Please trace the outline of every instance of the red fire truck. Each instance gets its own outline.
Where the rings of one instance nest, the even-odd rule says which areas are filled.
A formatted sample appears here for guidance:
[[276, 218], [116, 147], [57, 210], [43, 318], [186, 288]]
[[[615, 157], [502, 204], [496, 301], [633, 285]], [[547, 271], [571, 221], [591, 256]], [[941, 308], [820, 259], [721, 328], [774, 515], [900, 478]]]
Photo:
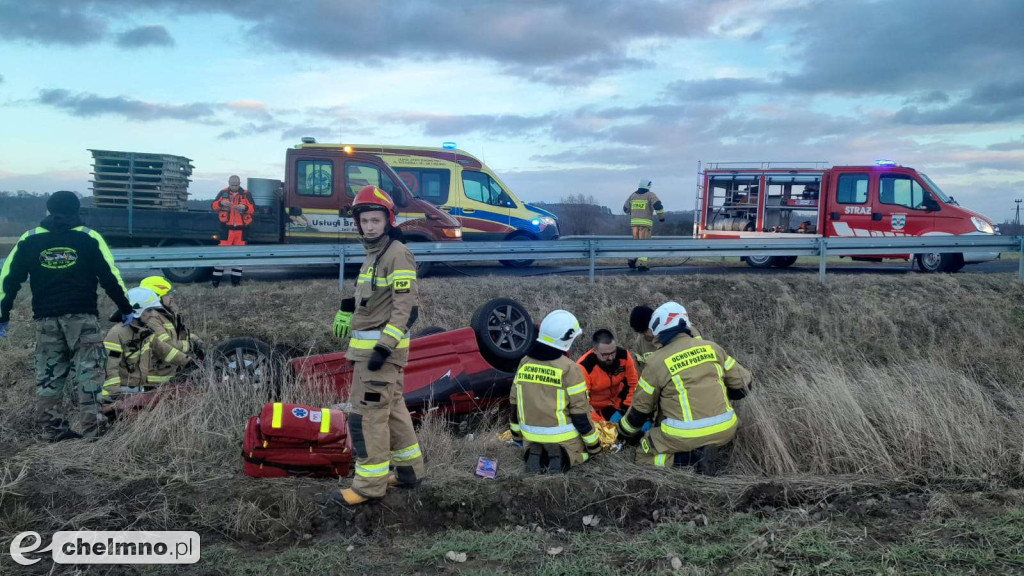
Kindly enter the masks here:
[[[700, 172], [696, 211], [695, 235], [700, 238], [777, 238], [795, 234], [831, 237], [881, 237], [982, 234], [998, 234], [998, 230], [987, 217], [960, 206], [923, 173], [887, 160], [879, 160], [872, 166], [831, 166], [823, 162], [803, 162], [707, 163]], [[922, 272], [955, 272], [965, 265], [999, 258], [997, 253], [939, 254], [930, 253], [863, 257], [853, 257], [853, 260], [914, 259]], [[752, 267], [788, 267], [796, 261], [795, 257], [745, 257], [745, 261]]]

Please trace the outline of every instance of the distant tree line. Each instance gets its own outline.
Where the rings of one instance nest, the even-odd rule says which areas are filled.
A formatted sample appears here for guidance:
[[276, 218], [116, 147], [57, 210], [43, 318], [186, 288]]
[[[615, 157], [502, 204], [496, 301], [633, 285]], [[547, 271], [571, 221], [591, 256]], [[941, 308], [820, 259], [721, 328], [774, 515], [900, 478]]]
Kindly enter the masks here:
[[[562, 197], [558, 203], [531, 202], [531, 204], [556, 214], [560, 222], [560, 231], [563, 236], [578, 235], [627, 235], [631, 234], [629, 217], [621, 212], [621, 207], [611, 208], [600, 205], [594, 197], [580, 193]], [[691, 236], [693, 231], [693, 211], [667, 211], [665, 223], [655, 222], [654, 236]]]

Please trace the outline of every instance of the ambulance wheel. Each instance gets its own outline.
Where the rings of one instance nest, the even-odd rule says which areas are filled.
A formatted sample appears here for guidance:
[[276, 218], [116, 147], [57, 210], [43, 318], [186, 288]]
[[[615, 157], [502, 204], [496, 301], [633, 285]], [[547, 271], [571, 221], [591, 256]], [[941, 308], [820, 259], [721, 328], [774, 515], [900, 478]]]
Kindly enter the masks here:
[[[529, 259], [531, 260], [500, 260], [500, 262], [503, 266], [511, 268], [523, 268], [531, 266], [535, 260]], [[524, 234], [520, 234], [507, 239], [508, 241], [519, 242], [528, 242], [534, 239], [529, 236]]]
[[793, 256], [788, 256], [786, 257], [776, 257], [772, 265], [777, 268], [786, 268], [792, 265], [797, 261], [797, 257]]
[[916, 259], [919, 270], [924, 273], [949, 272], [954, 272], [963, 267], [963, 257], [961, 254], [949, 253], [927, 253], [925, 254], [917, 254]]
[[485, 303], [474, 312], [469, 326], [474, 329], [481, 352], [487, 360], [498, 367], [503, 369], [518, 362], [528, 351], [536, 336], [536, 328], [532, 319], [526, 309], [517, 301], [507, 298], [498, 298]]
[[772, 267], [777, 259], [776, 257], [768, 256], [749, 256], [742, 259], [745, 260], [748, 265], [754, 268], [767, 268]]
[[238, 381], [243, 384], [266, 388], [270, 394], [276, 397], [280, 394], [281, 379], [285, 372], [285, 357], [273, 347], [266, 343], [254, 338], [234, 338], [218, 344], [208, 356], [212, 362], [213, 375], [216, 382]]

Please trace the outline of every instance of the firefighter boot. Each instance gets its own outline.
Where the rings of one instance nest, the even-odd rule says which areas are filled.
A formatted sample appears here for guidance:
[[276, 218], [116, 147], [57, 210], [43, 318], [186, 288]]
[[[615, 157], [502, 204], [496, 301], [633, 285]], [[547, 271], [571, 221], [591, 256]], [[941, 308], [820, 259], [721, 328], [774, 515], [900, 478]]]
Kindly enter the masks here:
[[525, 472], [528, 474], [541, 474], [545, 471], [542, 469], [541, 462], [544, 451], [542, 446], [538, 444], [534, 444], [530, 446], [525, 455]]
[[629, 268], [632, 269], [636, 269], [637, 259], [628, 259], [627, 262]]
[[359, 494], [351, 488], [347, 488], [336, 492], [331, 495], [331, 500], [343, 506], [352, 507], [361, 505], [374, 499], [367, 498]]
[[421, 480], [417, 478], [412, 466], [400, 466], [396, 468], [395, 473], [388, 476], [388, 486], [404, 489], [413, 489], [420, 486]]
[[546, 472], [552, 474], [557, 474], [566, 472], [570, 464], [569, 460], [564, 454], [561, 446], [557, 444], [545, 444], [544, 449], [547, 460]]

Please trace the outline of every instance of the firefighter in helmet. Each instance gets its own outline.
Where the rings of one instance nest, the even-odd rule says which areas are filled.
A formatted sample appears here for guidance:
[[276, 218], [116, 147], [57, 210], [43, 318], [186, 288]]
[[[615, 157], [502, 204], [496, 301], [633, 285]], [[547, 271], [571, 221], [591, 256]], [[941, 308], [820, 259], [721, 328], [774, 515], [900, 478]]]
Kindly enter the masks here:
[[563, 310], [556, 310], [545, 317], [540, 325], [538, 337], [528, 353], [520, 362], [510, 394], [511, 411], [510, 428], [514, 440], [523, 442], [525, 465], [527, 473], [561, 473], [601, 452], [598, 432], [591, 417], [591, 407], [588, 400], [586, 380], [579, 366], [565, 355], [581, 332], [580, 326], [573, 314]]
[[[623, 207], [624, 212], [629, 216], [633, 238], [640, 240], [650, 239], [652, 235], [653, 217], [656, 212], [660, 222], [665, 222], [664, 208], [659, 198], [650, 190], [652, 183], [650, 179], [645, 178], [640, 181], [637, 190], [628, 197]], [[628, 260], [629, 267], [642, 271], [648, 271], [648, 257], [644, 256]]]
[[[224, 233], [219, 245], [224, 246], [244, 246], [246, 243], [244, 239], [244, 231], [253, 221], [254, 204], [248, 191], [240, 186], [240, 177], [233, 174], [229, 179], [228, 187], [221, 190], [212, 202], [211, 207], [218, 214], [218, 218], [224, 229]], [[242, 271], [240, 267], [230, 267], [229, 271], [232, 285], [240, 284], [242, 276]], [[224, 273], [224, 267], [214, 267], [212, 286], [218, 287]]]
[[107, 353], [106, 366], [106, 375], [100, 399], [103, 404], [110, 404], [122, 395], [141, 393], [147, 382], [147, 369], [150, 347], [145, 343], [151, 333], [139, 318], [148, 309], [159, 306], [159, 296], [150, 289], [142, 287], [128, 289], [127, 296], [133, 310], [128, 323], [116, 322], [108, 331], [102, 343]]
[[715, 342], [694, 338], [689, 328], [688, 313], [681, 304], [669, 302], [654, 310], [649, 328], [662, 346], [649, 357], [634, 395], [631, 407], [619, 422], [619, 434], [627, 438], [638, 438], [646, 421], [653, 420], [654, 426], [641, 438], [635, 462], [658, 467], [695, 465], [705, 457], [705, 449], [728, 444], [735, 436], [738, 420], [730, 401], [743, 398], [749, 390], [751, 374]]
[[425, 474], [422, 454], [403, 395], [403, 371], [409, 357], [409, 332], [418, 315], [416, 264], [414, 257], [401, 241], [401, 233], [397, 228], [394, 202], [386, 192], [373, 185], [362, 188], [353, 201], [352, 214], [366, 251], [366, 258], [356, 282], [354, 297], [344, 299], [333, 323], [334, 334], [340, 338], [350, 337], [346, 358], [353, 362], [353, 377], [349, 398], [353, 409], [347, 422], [357, 456], [353, 485], [332, 495], [333, 499], [341, 504], [352, 506], [383, 497], [388, 486], [411, 488], [418, 486]]
[[202, 360], [204, 355], [202, 351], [201, 341], [186, 325], [173, 293], [173, 284], [167, 279], [161, 276], [150, 276], [143, 279], [140, 283], [140, 287], [149, 289], [156, 293], [160, 300], [162, 307], [158, 310], [165, 320], [164, 324], [172, 331], [173, 339], [190, 342], [190, 353]]

